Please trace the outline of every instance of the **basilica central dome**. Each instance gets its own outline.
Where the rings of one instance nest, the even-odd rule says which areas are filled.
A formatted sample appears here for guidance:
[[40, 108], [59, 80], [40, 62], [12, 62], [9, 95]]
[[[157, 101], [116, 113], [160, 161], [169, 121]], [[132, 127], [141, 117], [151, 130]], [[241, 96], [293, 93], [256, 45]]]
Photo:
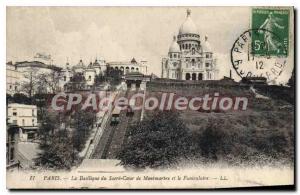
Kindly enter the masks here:
[[187, 12], [187, 16], [185, 21], [180, 27], [179, 31], [179, 35], [186, 34], [198, 34], [198, 30], [196, 26], [192, 20], [191, 17], [191, 12], [188, 8]]

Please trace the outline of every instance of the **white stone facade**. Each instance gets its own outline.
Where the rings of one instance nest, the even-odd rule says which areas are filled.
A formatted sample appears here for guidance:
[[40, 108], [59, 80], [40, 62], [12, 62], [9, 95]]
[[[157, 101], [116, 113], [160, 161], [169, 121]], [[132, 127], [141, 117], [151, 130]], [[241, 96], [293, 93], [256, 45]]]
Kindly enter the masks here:
[[10, 104], [8, 104], [7, 111], [7, 115], [8, 123], [10, 124], [17, 125], [21, 127], [37, 127], [37, 106], [35, 105], [29, 105], [14, 103]]
[[20, 80], [22, 75], [21, 74], [17, 69], [17, 67], [10, 62], [8, 63], [6, 63], [6, 90], [7, 94], [13, 95], [13, 94], [17, 93], [20, 89]]
[[[16, 93], [22, 93], [27, 94], [20, 88], [25, 83], [31, 82], [28, 78], [30, 73], [37, 75], [45, 73], [45, 74], [54, 73], [58, 81], [58, 87], [57, 91], [63, 91], [65, 84], [69, 82], [75, 74], [79, 73], [83, 75], [85, 79], [87, 87], [91, 87], [94, 83], [95, 77], [100, 74], [105, 74], [107, 67], [122, 70], [124, 75], [131, 72], [138, 72], [143, 74], [147, 74], [147, 62], [145, 61], [137, 62], [134, 58], [130, 61], [112, 62], [106, 63], [104, 59], [100, 58], [95, 60], [94, 62], [91, 62], [87, 65], [81, 60], [75, 65], [71, 67], [69, 63], [66, 63], [65, 67], [61, 68], [38, 61], [30, 61], [18, 62], [14, 64], [9, 61], [6, 65], [7, 73], [6, 77], [7, 83], [6, 81], [7, 94], [13, 95]], [[50, 89], [43, 93], [52, 93]]]
[[125, 76], [128, 73], [134, 72], [138, 72], [146, 75], [147, 73], [147, 61], [143, 61], [137, 62], [134, 57], [131, 61], [127, 62], [128, 61], [113, 62], [109, 62], [107, 63], [109, 67], [113, 68], [117, 70], [121, 70]]
[[173, 37], [173, 41], [169, 49], [168, 56], [162, 59], [162, 78], [174, 79], [185, 80], [213, 80], [218, 79], [218, 72], [216, 60], [207, 38], [206, 35], [204, 41], [202, 44], [197, 28], [193, 22], [191, 18], [191, 11], [187, 9], [187, 17], [185, 22], [180, 27], [178, 35]]

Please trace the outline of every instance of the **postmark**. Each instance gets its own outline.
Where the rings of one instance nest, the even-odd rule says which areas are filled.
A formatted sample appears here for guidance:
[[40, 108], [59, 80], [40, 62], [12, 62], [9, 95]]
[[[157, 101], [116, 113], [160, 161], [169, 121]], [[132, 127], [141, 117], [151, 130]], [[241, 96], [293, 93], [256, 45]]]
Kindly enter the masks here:
[[252, 10], [252, 28], [242, 33], [235, 41], [231, 49], [231, 60], [233, 67], [238, 75], [242, 78], [245, 77], [266, 77], [268, 84], [275, 84], [277, 79], [282, 73], [287, 64], [287, 58], [289, 54], [288, 50], [289, 46], [289, 10], [276, 10], [256, 8]]
[[241, 34], [236, 40], [233, 45], [231, 51], [231, 60], [233, 67], [238, 75], [242, 78], [245, 77], [265, 77], [270, 84], [276, 83], [276, 80], [282, 73], [287, 64], [287, 58], [284, 56], [272, 56], [267, 54], [261, 55], [257, 55], [252, 52], [252, 47], [255, 47], [252, 42], [252, 38], [254, 34], [261, 33], [266, 31], [274, 36], [277, 35], [272, 32], [268, 31], [264, 29], [249, 29]]

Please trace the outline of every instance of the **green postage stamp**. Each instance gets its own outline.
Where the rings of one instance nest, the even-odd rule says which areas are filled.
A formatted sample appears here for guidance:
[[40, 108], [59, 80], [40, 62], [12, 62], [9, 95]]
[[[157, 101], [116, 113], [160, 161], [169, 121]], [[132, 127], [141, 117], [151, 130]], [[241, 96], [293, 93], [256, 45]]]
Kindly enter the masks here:
[[252, 25], [252, 29], [263, 29], [259, 30], [253, 32], [252, 39], [252, 53], [257, 56], [269, 56], [286, 57], [288, 56], [289, 40], [289, 25], [290, 9], [278, 9], [274, 8], [270, 9], [266, 8], [252, 8], [252, 19], [251, 23]]

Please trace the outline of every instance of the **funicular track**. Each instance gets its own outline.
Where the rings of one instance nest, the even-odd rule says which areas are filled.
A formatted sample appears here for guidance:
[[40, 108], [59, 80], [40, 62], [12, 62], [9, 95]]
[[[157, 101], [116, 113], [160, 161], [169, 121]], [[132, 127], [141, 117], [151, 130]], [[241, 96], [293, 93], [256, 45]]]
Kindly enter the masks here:
[[[127, 116], [127, 111], [125, 110], [120, 111], [119, 122], [117, 125], [112, 125], [108, 124], [92, 156], [93, 159], [115, 159], [122, 148], [123, 145], [126, 138], [127, 129], [131, 125], [140, 121], [141, 114], [141, 110], [134, 111], [134, 114], [131, 116]], [[121, 92], [118, 97], [125, 97], [129, 99], [134, 93], [137, 93], [137, 91], [132, 91], [128, 90], [125, 92]], [[142, 102], [136, 102], [136, 104], [139, 103], [139, 104]], [[139, 93], [144, 93], [140, 91], [139, 91]], [[140, 101], [142, 100], [136, 99]]]

